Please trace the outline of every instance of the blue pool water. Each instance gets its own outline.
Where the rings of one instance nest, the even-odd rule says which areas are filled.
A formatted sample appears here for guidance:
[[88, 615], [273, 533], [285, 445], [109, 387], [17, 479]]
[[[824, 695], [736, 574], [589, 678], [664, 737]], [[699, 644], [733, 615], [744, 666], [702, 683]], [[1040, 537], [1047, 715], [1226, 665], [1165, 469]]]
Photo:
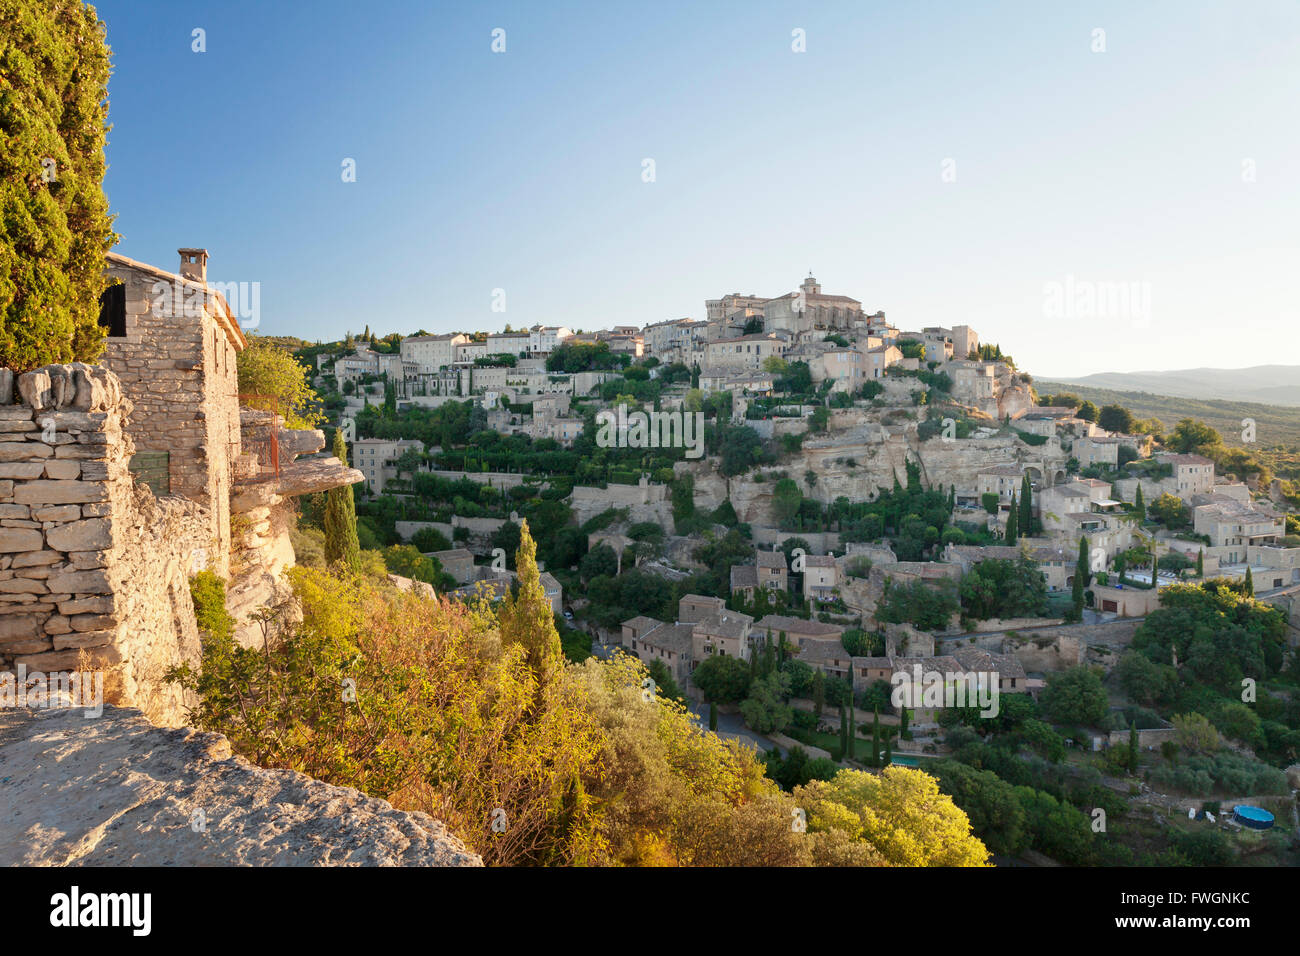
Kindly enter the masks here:
[[1273, 814], [1261, 808], [1247, 805], [1239, 805], [1234, 810], [1234, 818], [1240, 823], [1248, 827], [1261, 830], [1270, 828], [1274, 822]]

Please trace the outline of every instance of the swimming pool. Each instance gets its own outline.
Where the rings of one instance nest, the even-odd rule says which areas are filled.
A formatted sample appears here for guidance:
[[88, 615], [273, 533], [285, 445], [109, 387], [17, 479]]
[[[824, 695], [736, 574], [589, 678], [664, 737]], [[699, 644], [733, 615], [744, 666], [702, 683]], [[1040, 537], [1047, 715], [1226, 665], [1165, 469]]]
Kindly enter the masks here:
[[1274, 822], [1274, 817], [1272, 813], [1261, 808], [1247, 805], [1238, 805], [1233, 812], [1234, 819], [1239, 823], [1252, 829], [1263, 830], [1272, 827]]

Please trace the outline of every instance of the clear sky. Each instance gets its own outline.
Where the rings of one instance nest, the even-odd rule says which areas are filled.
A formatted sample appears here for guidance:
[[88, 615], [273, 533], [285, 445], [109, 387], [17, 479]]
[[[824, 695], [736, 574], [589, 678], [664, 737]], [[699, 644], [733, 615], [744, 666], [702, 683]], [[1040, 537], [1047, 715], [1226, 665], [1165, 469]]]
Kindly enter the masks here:
[[[735, 291], [773, 296], [792, 291], [811, 269], [827, 293], [851, 295], [904, 329], [968, 323], [1038, 377], [1146, 369], [1300, 362], [1300, 4], [1292, 0], [1125, 2], [602, 2], [441, 3], [428, 0], [100, 0], [113, 57], [107, 187], [123, 254], [174, 269], [181, 245], [210, 249], [209, 278], [261, 283], [261, 332], [334, 340], [348, 331], [474, 330], [547, 323], [586, 329], [703, 315], [704, 300]], [[506, 313], [492, 311], [493, 289], [505, 289]], [[505, 29], [505, 53], [492, 52], [493, 29]], [[356, 182], [343, 182], [343, 160], [356, 160]], [[193, 52], [194, 29], [203, 29], [206, 52]], [[654, 160], [654, 182], [644, 182], [644, 159]]]

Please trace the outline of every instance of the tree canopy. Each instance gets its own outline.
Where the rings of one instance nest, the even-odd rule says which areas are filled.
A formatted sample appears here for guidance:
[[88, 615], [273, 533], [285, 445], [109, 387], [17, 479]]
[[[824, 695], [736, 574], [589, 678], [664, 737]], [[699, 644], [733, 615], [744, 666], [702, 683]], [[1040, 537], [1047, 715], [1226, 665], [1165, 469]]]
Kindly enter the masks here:
[[102, 353], [104, 331], [98, 324], [100, 295], [106, 286], [104, 254], [117, 242], [103, 189], [110, 53], [96, 11], [78, 0], [0, 0], [0, 366], [20, 372], [54, 362], [93, 361]]

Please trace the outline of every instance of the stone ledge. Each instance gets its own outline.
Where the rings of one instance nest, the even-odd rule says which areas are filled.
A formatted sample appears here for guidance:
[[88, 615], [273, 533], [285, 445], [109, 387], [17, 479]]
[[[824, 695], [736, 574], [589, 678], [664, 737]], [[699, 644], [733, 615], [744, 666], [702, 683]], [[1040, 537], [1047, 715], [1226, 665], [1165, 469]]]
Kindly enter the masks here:
[[[185, 866], [216, 865], [279, 866], [482, 866], [482, 861], [428, 814], [405, 812], [353, 789], [326, 784], [293, 771], [260, 769], [231, 754], [227, 738], [186, 728], [170, 730], [152, 726], [138, 710], [106, 706], [101, 717], [87, 719], [81, 709], [0, 708], [0, 800], [11, 809], [0, 815], [0, 865]], [[191, 825], [197, 810], [206, 823], [199, 833]]]
[[230, 500], [231, 512], [243, 514], [256, 508], [276, 505], [281, 498], [317, 493], [344, 485], [355, 484], [365, 480], [360, 470], [343, 465], [339, 459], [331, 456], [296, 460], [281, 466], [279, 479], [269, 476], [236, 482]]

